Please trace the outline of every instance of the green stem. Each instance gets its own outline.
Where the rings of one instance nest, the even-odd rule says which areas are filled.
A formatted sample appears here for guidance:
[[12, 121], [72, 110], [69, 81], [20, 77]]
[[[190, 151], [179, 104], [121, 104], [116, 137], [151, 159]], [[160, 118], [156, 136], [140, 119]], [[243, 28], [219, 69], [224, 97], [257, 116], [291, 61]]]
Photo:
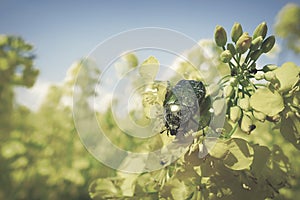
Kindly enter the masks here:
[[239, 67], [239, 62], [235, 56], [233, 56], [233, 58]]
[[225, 138], [227, 139], [231, 138], [231, 137], [236, 130], [238, 125], [238, 123], [237, 121], [231, 131], [227, 134]]
[[248, 62], [250, 55], [251, 51], [250, 48], [248, 52], [244, 63], [246, 63], [246, 66], [248, 66]]
[[231, 77], [231, 75], [228, 75], [224, 76], [219, 80], [217, 84], [218, 84], [218, 85], [222, 83], [223, 80]]
[[238, 55], [238, 66], [240, 67], [241, 54], [239, 52]]
[[268, 87], [264, 84], [262, 84], [258, 83], [253, 85], [257, 86]]

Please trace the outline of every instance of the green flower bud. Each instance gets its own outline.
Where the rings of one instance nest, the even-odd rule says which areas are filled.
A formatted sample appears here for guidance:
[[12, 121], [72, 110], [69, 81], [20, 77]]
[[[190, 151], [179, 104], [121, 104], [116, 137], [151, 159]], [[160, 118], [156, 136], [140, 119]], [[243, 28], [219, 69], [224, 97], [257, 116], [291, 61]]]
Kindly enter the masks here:
[[262, 70], [264, 72], [272, 71], [278, 68], [276, 65], [265, 65]]
[[220, 56], [221, 61], [225, 63], [231, 62], [230, 61], [232, 57], [232, 56], [229, 50], [226, 50], [222, 52]]
[[276, 80], [276, 76], [275, 72], [271, 71], [267, 72], [264, 74], [264, 76], [265, 80], [269, 81], [273, 81]]
[[243, 115], [243, 118], [242, 118], [240, 126], [242, 131], [247, 133], [250, 134], [256, 127], [253, 123], [252, 119], [247, 115]]
[[233, 42], [236, 43], [240, 37], [243, 33], [243, 32], [241, 24], [237, 23], [234, 23], [234, 24], [231, 31], [231, 37]]
[[220, 86], [218, 85], [210, 85], [208, 88], [208, 94], [211, 96], [215, 96], [219, 94], [220, 90]]
[[267, 53], [268, 52], [274, 47], [275, 43], [275, 38], [272, 34], [272, 36], [270, 36], [265, 40], [263, 42], [261, 46], [261, 49], [263, 53]]
[[260, 121], [263, 122], [265, 121], [266, 115], [264, 113], [260, 112], [254, 110], [252, 114], [253, 114], [254, 118], [255, 118]]
[[246, 52], [249, 48], [251, 44], [252, 40], [252, 38], [247, 34], [249, 33], [243, 33], [241, 37], [240, 37], [236, 43], [236, 48], [237, 52], [242, 54]]
[[236, 51], [234, 45], [232, 43], [228, 43], [227, 46], [227, 51], [228, 49], [233, 57], [236, 53]]
[[226, 87], [225, 85], [224, 92], [225, 97], [229, 97], [233, 94], [234, 90], [232, 86], [231, 85], [227, 85]]
[[225, 46], [225, 45], [227, 41], [227, 35], [225, 29], [221, 26], [216, 26], [214, 35], [215, 41], [217, 45], [217, 46], [221, 47]]
[[234, 122], [234, 123], [238, 121], [241, 117], [242, 113], [241, 108], [237, 106], [234, 106], [230, 108], [230, 120]]
[[250, 57], [251, 59], [255, 61], [259, 58], [262, 53], [261, 50], [256, 50], [253, 52], [251, 52]]
[[256, 80], [260, 80], [264, 79], [264, 74], [262, 73], [256, 73], [254, 76], [254, 77]]
[[263, 41], [263, 37], [261, 36], [258, 37], [252, 40], [250, 48], [252, 51], [257, 50], [261, 45]]
[[262, 36], [263, 40], [266, 36], [268, 28], [267, 27], [266, 22], [263, 22], [257, 26], [253, 33], [253, 39], [255, 39], [260, 36]]
[[247, 95], [246, 97], [239, 99], [239, 100], [238, 104], [240, 108], [246, 111], [248, 111], [250, 108], [250, 103], [249, 98]]

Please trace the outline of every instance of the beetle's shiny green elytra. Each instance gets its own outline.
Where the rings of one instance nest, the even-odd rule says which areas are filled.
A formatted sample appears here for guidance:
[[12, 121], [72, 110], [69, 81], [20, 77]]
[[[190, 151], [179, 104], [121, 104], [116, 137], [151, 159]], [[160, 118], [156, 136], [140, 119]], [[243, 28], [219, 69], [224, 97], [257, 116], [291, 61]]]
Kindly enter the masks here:
[[179, 129], [184, 130], [189, 128], [187, 126], [190, 120], [193, 120], [193, 117], [200, 114], [200, 107], [205, 97], [206, 91], [204, 85], [201, 81], [189, 80], [181, 80], [173, 87], [168, 87], [163, 104], [164, 110], [165, 130], [161, 131], [161, 133], [167, 131], [167, 134], [176, 135]]

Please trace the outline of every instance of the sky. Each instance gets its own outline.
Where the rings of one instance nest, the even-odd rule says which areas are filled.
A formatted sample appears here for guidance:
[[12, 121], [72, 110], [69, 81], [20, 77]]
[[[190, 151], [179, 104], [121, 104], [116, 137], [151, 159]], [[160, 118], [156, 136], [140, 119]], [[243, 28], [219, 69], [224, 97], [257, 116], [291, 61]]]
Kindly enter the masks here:
[[[27, 41], [31, 43], [35, 46], [35, 53], [37, 57], [35, 61], [37, 69], [41, 69], [37, 87], [45, 87], [50, 83], [61, 82], [65, 77], [68, 69], [73, 62], [85, 56], [101, 42], [110, 37], [121, 32], [136, 28], [149, 27], [159, 27], [172, 29], [183, 33], [197, 41], [201, 39], [212, 39], [215, 26], [220, 24], [229, 31], [234, 22], [238, 22], [243, 25], [243, 29], [252, 32], [259, 23], [266, 21], [270, 28], [270, 35], [277, 14], [280, 9], [289, 2], [293, 2], [300, 4], [299, 0], [290, 1], [278, 0], [263, 0], [240, 1], [226, 0], [228, 1], [214, 0], [207, 1], [201, 0], [180, 1], [174, 0], [154, 0], [150, 1], [126, 0], [121, 1], [113, 0], [109, 1], [99, 0], [82, 1], [84, 0], [47, 1], [29, 0], [25, 1], [13, 0], [0, 0], [0, 34], [10, 34], [22, 36]], [[37, 90], [30, 95], [41, 95]]]

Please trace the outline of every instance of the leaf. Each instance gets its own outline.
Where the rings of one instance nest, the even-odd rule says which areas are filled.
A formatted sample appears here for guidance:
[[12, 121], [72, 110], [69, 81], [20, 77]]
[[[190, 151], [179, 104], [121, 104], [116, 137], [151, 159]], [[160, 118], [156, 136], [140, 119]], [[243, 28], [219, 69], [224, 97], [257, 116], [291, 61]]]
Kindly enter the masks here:
[[155, 57], [151, 56], [145, 60], [141, 65], [139, 68], [139, 72], [142, 77], [143, 78], [145, 82], [151, 81], [155, 81], [154, 80], [158, 72], [159, 68], [159, 63], [157, 59]]
[[224, 140], [219, 140], [210, 151], [209, 153], [212, 157], [220, 159], [224, 158], [225, 156], [228, 152], [228, 147]]
[[270, 89], [266, 88], [260, 88], [251, 96], [250, 101], [250, 105], [254, 110], [259, 111], [269, 116], [273, 116], [277, 114], [283, 110], [284, 108], [284, 102], [282, 97], [276, 90], [272, 91]]
[[287, 118], [283, 118], [281, 124], [280, 131], [283, 137], [288, 141], [294, 145], [294, 147], [300, 150], [300, 123], [299, 118], [298, 118], [294, 115], [291, 116]]
[[227, 143], [228, 152], [229, 152], [224, 159], [224, 162], [225, 166], [231, 169], [236, 170], [241, 170], [248, 169], [252, 163], [253, 159], [253, 148], [244, 140], [238, 138], [234, 138], [225, 143]]
[[122, 192], [122, 195], [128, 197], [132, 197], [134, 194], [136, 183], [137, 179], [139, 175], [137, 174], [132, 174], [123, 172], [119, 172], [117, 175], [123, 180], [121, 184], [119, 185]]
[[97, 179], [90, 185], [89, 190], [90, 197], [94, 199], [96, 197], [101, 199], [110, 198], [115, 198], [122, 195], [121, 194], [121, 193], [116, 187], [110, 179]]
[[153, 174], [149, 173], [146, 173], [139, 175], [137, 179], [136, 187], [136, 191], [135, 195], [139, 195], [138, 194], [142, 195], [146, 193], [157, 193], [159, 188], [158, 189], [158, 184], [155, 180], [153, 176]]
[[225, 166], [231, 169], [236, 170], [241, 170], [249, 168], [249, 167], [252, 163], [253, 159], [253, 152], [254, 152], [252, 148], [245, 140], [237, 138], [233, 138], [226, 141], [222, 140], [218, 141], [209, 153], [212, 157], [219, 159], [222, 159]]
[[261, 175], [263, 171], [262, 168], [263, 170], [266, 166], [268, 159], [270, 158], [271, 152], [268, 148], [264, 146], [255, 145], [253, 146], [254, 152], [254, 157], [253, 162], [251, 166], [251, 170], [252, 170], [255, 176]]
[[189, 195], [188, 190], [189, 188], [185, 185], [183, 181], [179, 181], [178, 179], [172, 178], [174, 179], [170, 179], [164, 186], [160, 193], [160, 197], [162, 197], [168, 199], [173, 199], [175, 200], [180, 199], [186, 199]]
[[275, 70], [274, 71], [275, 74], [280, 83], [280, 86], [279, 91], [282, 92], [286, 92], [290, 90], [299, 79], [300, 68], [295, 64], [291, 62], [286, 62], [280, 67]]

